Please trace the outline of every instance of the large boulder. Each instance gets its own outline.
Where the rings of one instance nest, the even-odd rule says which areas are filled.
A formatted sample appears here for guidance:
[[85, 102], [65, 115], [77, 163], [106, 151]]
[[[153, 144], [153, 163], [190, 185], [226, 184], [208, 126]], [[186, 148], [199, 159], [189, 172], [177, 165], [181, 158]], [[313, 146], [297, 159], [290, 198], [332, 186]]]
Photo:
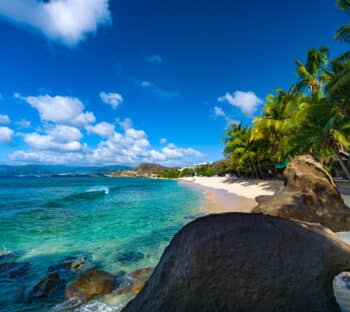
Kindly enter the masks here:
[[193, 312], [232, 311], [296, 311], [339, 311], [332, 289], [332, 279], [340, 272], [350, 268], [350, 246], [342, 242], [330, 230], [319, 225], [258, 214], [228, 213], [230, 214], [210, 215], [196, 220], [184, 227], [173, 239], [165, 251], [153, 274], [136, 298], [125, 307], [123, 312], [164, 312], [175, 312], [189, 311]]
[[102, 270], [98, 270], [96, 271], [91, 271], [81, 275], [75, 280], [70, 283], [66, 286], [65, 295], [66, 299], [77, 298], [81, 300], [81, 302], [85, 302], [89, 300], [93, 299], [112, 292], [115, 286], [116, 279], [114, 275]]
[[311, 156], [297, 156], [288, 165], [284, 172], [286, 180], [285, 186], [283, 187], [272, 196], [260, 196], [256, 198], [258, 204], [253, 211], [257, 213], [261, 213], [306, 221], [319, 223], [335, 231], [346, 231], [350, 230], [350, 210], [345, 204], [331, 176], [325, 170], [320, 163], [316, 162]]

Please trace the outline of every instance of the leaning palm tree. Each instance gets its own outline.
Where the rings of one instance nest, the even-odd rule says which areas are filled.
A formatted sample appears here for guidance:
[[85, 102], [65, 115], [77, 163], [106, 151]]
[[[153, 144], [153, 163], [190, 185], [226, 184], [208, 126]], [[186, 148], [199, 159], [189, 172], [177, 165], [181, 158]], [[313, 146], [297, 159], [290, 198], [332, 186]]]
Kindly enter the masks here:
[[[339, 28], [334, 37], [337, 41], [338, 40], [344, 41], [350, 43], [350, 23]], [[337, 5], [340, 9], [345, 11], [346, 13], [350, 15], [350, 0], [337, 0]]]
[[321, 95], [322, 91], [322, 87], [329, 81], [329, 77], [326, 71], [324, 70], [328, 63], [329, 51], [327, 47], [322, 47], [319, 49], [310, 49], [308, 53], [307, 60], [305, 64], [298, 60], [296, 61], [297, 67], [297, 73], [300, 81], [296, 85], [296, 90], [301, 91], [307, 88], [313, 96], [317, 94]]
[[317, 158], [322, 162], [332, 159], [335, 159], [340, 165], [347, 179], [350, 179], [350, 174], [339, 152], [350, 147], [350, 122], [338, 108], [327, 101], [327, 99], [318, 100], [310, 99], [310, 102], [305, 101], [300, 107], [299, 111], [294, 117], [298, 130], [295, 135], [291, 138], [291, 145], [294, 149], [293, 154], [298, 154], [311, 152]]

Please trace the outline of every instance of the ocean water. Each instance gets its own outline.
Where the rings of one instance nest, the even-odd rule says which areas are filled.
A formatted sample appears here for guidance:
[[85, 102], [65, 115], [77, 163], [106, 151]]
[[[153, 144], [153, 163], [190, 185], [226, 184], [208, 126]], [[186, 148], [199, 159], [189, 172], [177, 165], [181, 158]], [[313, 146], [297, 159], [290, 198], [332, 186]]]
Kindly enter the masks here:
[[[130, 272], [139, 268], [155, 266], [173, 235], [195, 215], [199, 214], [199, 208], [204, 201], [203, 194], [196, 190], [175, 181], [144, 179], [92, 177], [62, 177], [48, 178], [16, 178], [0, 179], [0, 249], [15, 252], [15, 261], [18, 263], [29, 262], [26, 272], [13, 279], [0, 280], [0, 310], [9, 312], [26, 311], [68, 311], [55, 300], [45, 301], [24, 302], [25, 291], [47, 274], [48, 267], [60, 263], [65, 257], [83, 255], [101, 268], [113, 273], [120, 271]], [[93, 301], [83, 307], [77, 308], [76, 311], [118, 311], [120, 302], [113, 297], [107, 302]]]
[[[197, 190], [173, 181], [145, 179], [90, 177], [51, 177], [28, 178], [0, 178], [0, 252], [6, 250], [14, 253], [0, 262], [28, 263], [23, 271], [19, 270], [12, 278], [2, 276], [0, 271], [0, 311], [13, 312], [23, 311], [28, 312], [70, 312], [118, 312], [131, 296], [108, 296], [76, 307], [60, 298], [53, 297], [49, 300], [35, 300], [30, 302], [26, 301], [26, 292], [41, 279], [47, 275], [48, 267], [59, 263], [68, 256], [84, 256], [99, 268], [115, 273], [121, 271], [131, 272], [136, 269], [155, 266], [168, 243], [173, 236], [182, 226], [203, 213], [204, 199], [203, 194]], [[350, 312], [350, 272], [340, 274], [333, 282], [336, 297], [343, 312]], [[350, 244], [350, 233], [337, 233], [340, 238]]]

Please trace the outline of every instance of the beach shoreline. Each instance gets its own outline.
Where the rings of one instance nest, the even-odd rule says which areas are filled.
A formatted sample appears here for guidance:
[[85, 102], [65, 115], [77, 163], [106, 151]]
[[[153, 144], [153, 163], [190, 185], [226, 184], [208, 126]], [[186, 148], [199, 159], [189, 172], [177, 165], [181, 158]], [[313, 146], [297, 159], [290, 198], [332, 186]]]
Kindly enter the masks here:
[[[223, 177], [184, 177], [177, 180], [183, 183], [195, 188], [204, 194], [206, 201], [205, 205], [202, 208], [204, 213], [209, 214], [215, 213], [236, 212], [241, 212], [250, 213], [257, 203], [255, 200], [257, 196], [272, 195], [283, 186], [283, 181], [277, 180], [238, 179]], [[342, 187], [340, 187], [340, 192], [345, 203], [350, 208], [350, 192]]]
[[188, 177], [177, 179], [182, 183], [191, 186], [202, 192], [205, 198], [205, 202], [204, 207], [201, 208], [205, 214], [210, 214], [232, 212], [237, 212], [250, 213], [257, 203], [255, 200], [256, 197], [264, 195], [272, 195], [283, 185], [282, 181], [245, 180], [221, 177]]

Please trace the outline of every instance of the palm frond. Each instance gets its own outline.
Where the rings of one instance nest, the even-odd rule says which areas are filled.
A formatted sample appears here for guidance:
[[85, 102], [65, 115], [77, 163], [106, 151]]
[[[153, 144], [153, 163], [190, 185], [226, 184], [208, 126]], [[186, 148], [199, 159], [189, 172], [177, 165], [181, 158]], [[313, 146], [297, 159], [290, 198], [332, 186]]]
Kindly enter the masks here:
[[350, 43], [350, 25], [348, 24], [349, 25], [345, 25], [339, 28], [334, 37], [335, 40], [343, 41], [349, 43]]
[[337, 6], [341, 9], [347, 12], [348, 13], [350, 13], [350, 0], [337, 0]]

